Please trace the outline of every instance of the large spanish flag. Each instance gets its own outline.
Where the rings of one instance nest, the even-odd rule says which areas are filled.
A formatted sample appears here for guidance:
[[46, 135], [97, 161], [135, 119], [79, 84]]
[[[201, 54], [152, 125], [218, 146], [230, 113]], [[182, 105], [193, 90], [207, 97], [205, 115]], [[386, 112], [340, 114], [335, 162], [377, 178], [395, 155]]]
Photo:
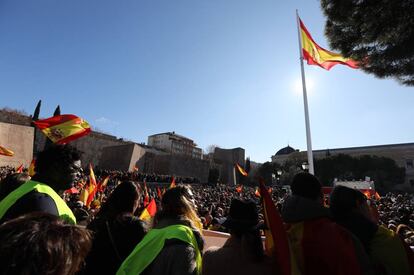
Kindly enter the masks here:
[[263, 182], [261, 181], [259, 186], [260, 192], [262, 199], [262, 206], [264, 219], [266, 227], [265, 232], [266, 239], [265, 240], [265, 246], [266, 252], [269, 256], [273, 256], [279, 268], [280, 274], [287, 275], [296, 274], [296, 272], [292, 269], [291, 264], [290, 251], [288, 238], [287, 233], [285, 230], [283, 222], [279, 213], [274, 203]]
[[300, 26], [300, 32], [302, 44], [302, 49], [303, 57], [307, 62], [308, 65], [316, 65], [321, 67], [327, 70], [329, 70], [334, 66], [338, 64], [346, 65], [352, 68], [358, 68], [357, 62], [349, 58], [345, 58], [340, 54], [329, 51], [321, 47], [315, 42], [303, 23], [299, 18]]
[[2, 146], [0, 146], [0, 155], [9, 156], [13, 156], [14, 154], [14, 152]]
[[64, 115], [60, 115], [49, 118], [42, 120], [32, 122], [54, 143], [59, 144], [65, 144], [76, 139], [86, 135], [90, 133], [91, 129], [89, 123], [79, 117], [69, 114]]

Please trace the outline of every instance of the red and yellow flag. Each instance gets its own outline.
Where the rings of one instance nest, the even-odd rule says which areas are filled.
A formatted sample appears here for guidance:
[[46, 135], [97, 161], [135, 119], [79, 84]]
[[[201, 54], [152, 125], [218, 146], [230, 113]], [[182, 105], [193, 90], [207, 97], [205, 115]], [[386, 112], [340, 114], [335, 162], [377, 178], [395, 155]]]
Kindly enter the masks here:
[[133, 169], [134, 172], [138, 172], [139, 170], [137, 166], [135, 165]]
[[303, 23], [299, 18], [300, 25], [300, 29], [302, 45], [302, 49], [303, 57], [307, 62], [308, 65], [316, 65], [327, 70], [329, 70], [334, 66], [338, 64], [346, 65], [352, 68], [358, 68], [358, 65], [356, 61], [349, 58], [345, 58], [340, 54], [329, 51], [321, 47], [315, 42]]
[[240, 185], [236, 187], [236, 191], [237, 193], [241, 193], [243, 189], [243, 187], [244, 186]]
[[265, 245], [266, 253], [270, 256], [275, 257], [277, 263], [280, 270], [280, 274], [285, 275], [291, 275], [291, 271], [290, 252], [288, 238], [287, 234], [285, 230], [283, 222], [279, 213], [270, 195], [266, 189], [266, 188], [262, 181], [260, 184], [260, 193], [262, 197], [263, 212], [265, 223], [267, 227], [265, 230], [266, 239], [265, 240]]
[[81, 118], [70, 114], [65, 115], [60, 115], [49, 118], [42, 120], [32, 122], [54, 143], [59, 144], [65, 144], [76, 139], [86, 135], [90, 133], [91, 129], [89, 124]]
[[175, 178], [173, 177], [172, 176], [172, 180], [169, 188], [172, 189], [170, 188], [175, 188], [176, 186]]
[[23, 171], [23, 164], [20, 164], [20, 166], [18, 166], [15, 170], [16, 173], [22, 173]]
[[157, 187], [157, 195], [160, 200], [162, 197], [162, 193], [160, 187]]
[[157, 211], [156, 203], [154, 197], [145, 209], [144, 209], [139, 218], [142, 220], [147, 221], [154, 217]]
[[89, 182], [88, 191], [88, 195], [86, 203], [86, 206], [89, 207], [94, 198], [97, 191], [97, 184], [96, 179], [92, 166], [92, 164], [89, 164], [90, 173], [89, 178], [90, 179]]
[[244, 176], [248, 176], [248, 174], [237, 162], [235, 165], [238, 171]]
[[261, 197], [261, 195], [259, 189], [260, 188], [256, 188], [255, 192], [255, 196], [257, 197]]
[[14, 152], [2, 146], [0, 146], [0, 155], [9, 156], [13, 156], [14, 154]]
[[35, 175], [35, 159], [32, 159], [32, 160], [28, 169], [28, 173], [30, 177], [31, 175], [31, 177]]
[[101, 192], [103, 192], [105, 189], [110, 178], [110, 176], [108, 175], [99, 183], [98, 187], [98, 191]]

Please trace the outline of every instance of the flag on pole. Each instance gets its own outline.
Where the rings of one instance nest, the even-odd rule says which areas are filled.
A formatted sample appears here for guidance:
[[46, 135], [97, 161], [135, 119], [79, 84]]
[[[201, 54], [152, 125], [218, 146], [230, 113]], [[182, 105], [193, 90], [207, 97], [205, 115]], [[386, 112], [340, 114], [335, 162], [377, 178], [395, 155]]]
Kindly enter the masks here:
[[14, 152], [9, 149], [6, 148], [2, 146], [0, 146], [0, 155], [9, 156], [13, 156], [14, 154]]
[[172, 189], [170, 188], [175, 188], [176, 186], [175, 178], [173, 177], [172, 176], [172, 180], [169, 188]]
[[244, 186], [240, 185], [236, 187], [236, 191], [237, 193], [241, 193], [243, 189], [243, 187]]
[[316, 65], [327, 70], [329, 70], [334, 66], [338, 64], [346, 65], [352, 68], [358, 68], [358, 65], [356, 61], [349, 58], [345, 58], [340, 54], [329, 51], [321, 47], [315, 42], [303, 23], [299, 17], [300, 25], [300, 33], [302, 44], [302, 51], [303, 57], [307, 62], [308, 65]]
[[160, 200], [162, 197], [162, 193], [160, 187], [157, 187], [157, 195]]
[[88, 195], [86, 203], [86, 206], [89, 207], [94, 198], [97, 191], [97, 184], [96, 179], [92, 166], [92, 164], [89, 164], [90, 173], [89, 178]]
[[145, 209], [144, 209], [139, 218], [142, 220], [147, 221], [148, 221], [153, 217], [154, 217], [157, 211], [156, 203], [154, 197]]
[[30, 177], [31, 175], [31, 177], [35, 175], [35, 159], [32, 159], [32, 160], [28, 169], [28, 173]]
[[23, 171], [23, 164], [20, 164], [20, 166], [18, 166], [15, 170], [16, 173], [22, 173]]
[[37, 128], [39, 128], [53, 143], [60, 144], [65, 144], [76, 139], [86, 135], [90, 133], [91, 129], [89, 124], [81, 118], [70, 114], [65, 115], [60, 115], [45, 119], [36, 121], [33, 122]]
[[266, 253], [270, 256], [275, 257], [277, 263], [280, 270], [280, 274], [285, 275], [290, 275], [292, 268], [291, 268], [289, 244], [287, 234], [285, 230], [283, 222], [279, 213], [274, 203], [263, 182], [260, 182], [260, 192], [262, 199], [263, 213], [266, 226], [265, 233], [266, 238], [265, 241], [265, 245]]
[[244, 176], [248, 176], [248, 174], [237, 162], [235, 165], [238, 171]]
[[259, 189], [260, 188], [256, 188], [255, 192], [255, 196], [257, 197], [261, 197], [261, 195]]
[[99, 183], [98, 187], [98, 191], [100, 192], [104, 192], [105, 189], [110, 178], [110, 176], [108, 175]]

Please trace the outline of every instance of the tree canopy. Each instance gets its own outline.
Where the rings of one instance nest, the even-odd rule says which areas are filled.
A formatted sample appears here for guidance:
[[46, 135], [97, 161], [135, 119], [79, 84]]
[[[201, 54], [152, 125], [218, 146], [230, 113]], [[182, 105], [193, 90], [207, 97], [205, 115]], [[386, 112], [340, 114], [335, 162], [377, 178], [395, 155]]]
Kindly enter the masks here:
[[361, 68], [365, 71], [381, 78], [392, 77], [404, 85], [414, 86], [414, 0], [350, 0], [346, 1], [338, 0], [321, 0], [322, 9], [327, 18], [325, 32], [332, 48], [338, 50], [346, 57], [350, 57], [360, 62]]

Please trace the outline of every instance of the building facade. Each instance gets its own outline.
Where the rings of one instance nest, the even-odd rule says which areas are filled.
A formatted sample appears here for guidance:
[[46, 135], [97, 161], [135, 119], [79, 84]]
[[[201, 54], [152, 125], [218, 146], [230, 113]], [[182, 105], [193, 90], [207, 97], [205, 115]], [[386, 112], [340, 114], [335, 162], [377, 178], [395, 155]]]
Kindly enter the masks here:
[[[386, 157], [394, 160], [399, 167], [405, 168], [406, 174], [406, 184], [414, 188], [414, 143], [403, 143], [401, 144], [396, 144], [380, 145], [356, 147], [342, 148], [319, 150], [313, 150], [313, 155], [315, 159], [321, 159], [332, 155], [345, 154], [353, 157], [357, 157], [365, 155], [369, 155], [381, 157]], [[302, 157], [305, 161], [307, 157], [307, 151], [300, 151], [288, 146], [278, 151], [275, 155], [271, 156], [272, 161], [281, 164], [285, 162], [293, 153], [296, 153], [301, 159]]]
[[168, 132], [164, 133], [156, 134], [148, 137], [148, 145], [158, 149], [163, 150], [173, 155], [182, 155], [193, 158], [198, 159], [202, 159], [202, 149], [197, 147], [197, 144], [192, 140], [186, 137], [179, 135], [174, 132]]

